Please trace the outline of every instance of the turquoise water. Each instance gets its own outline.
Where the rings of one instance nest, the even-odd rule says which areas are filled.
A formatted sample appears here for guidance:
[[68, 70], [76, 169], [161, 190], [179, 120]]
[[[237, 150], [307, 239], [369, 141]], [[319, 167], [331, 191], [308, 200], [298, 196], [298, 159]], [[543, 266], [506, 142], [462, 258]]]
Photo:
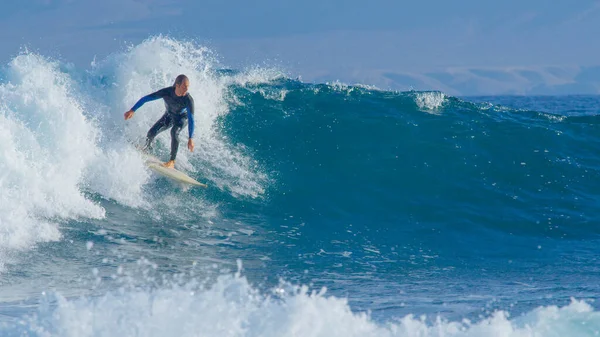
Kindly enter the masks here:
[[[85, 69], [78, 69], [35, 54], [18, 55], [2, 72], [0, 116], [0, 329], [7, 336], [454, 336], [592, 336], [600, 330], [595, 301], [600, 285], [597, 260], [599, 168], [598, 96], [521, 97], [452, 97], [440, 92], [392, 92], [366, 86], [337, 83], [303, 83], [278, 70], [264, 68], [225, 70], [200, 47], [179, 41], [156, 37]], [[179, 72], [188, 74], [196, 106], [196, 152], [181, 147], [177, 165], [210, 188], [187, 190], [151, 173], [129, 141], [139, 139], [163, 112], [162, 103], [148, 103], [127, 123], [121, 116], [140, 96], [169, 84]], [[157, 155], [167, 157], [169, 134], [160, 134]]]

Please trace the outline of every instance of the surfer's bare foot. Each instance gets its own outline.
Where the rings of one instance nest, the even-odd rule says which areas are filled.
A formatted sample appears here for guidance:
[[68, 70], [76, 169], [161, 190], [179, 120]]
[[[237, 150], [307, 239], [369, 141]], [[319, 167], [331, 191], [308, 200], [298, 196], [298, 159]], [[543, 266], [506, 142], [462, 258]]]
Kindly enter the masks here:
[[170, 168], [174, 168], [175, 162], [174, 160], [171, 160], [167, 162], [162, 164], [165, 167]]

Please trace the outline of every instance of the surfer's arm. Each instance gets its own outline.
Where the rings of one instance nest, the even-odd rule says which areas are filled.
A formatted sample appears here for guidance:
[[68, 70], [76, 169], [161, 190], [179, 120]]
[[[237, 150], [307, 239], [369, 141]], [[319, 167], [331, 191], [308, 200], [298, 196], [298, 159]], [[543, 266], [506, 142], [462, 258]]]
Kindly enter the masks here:
[[162, 98], [166, 96], [166, 92], [165, 88], [145, 96], [138, 100], [135, 105], [130, 110], [135, 112], [138, 109], [144, 104], [150, 101], [156, 100]]
[[194, 134], [194, 102], [190, 94], [188, 104], [186, 108], [187, 112], [188, 124], [188, 131], [189, 135], [188, 144], [188, 149], [193, 152], [194, 148], [193, 136]]
[[188, 104], [186, 108], [187, 112], [188, 126], [189, 139], [192, 139], [194, 135], [195, 126], [194, 119], [194, 102], [191, 96], [189, 96], [189, 100]]

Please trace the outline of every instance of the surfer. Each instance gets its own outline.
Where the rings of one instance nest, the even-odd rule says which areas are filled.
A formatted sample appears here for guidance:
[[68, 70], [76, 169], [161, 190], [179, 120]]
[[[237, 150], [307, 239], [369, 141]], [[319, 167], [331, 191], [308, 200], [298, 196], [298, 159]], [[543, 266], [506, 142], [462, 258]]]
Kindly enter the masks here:
[[174, 85], [159, 90], [143, 97], [128, 111], [124, 115], [125, 120], [132, 118], [136, 110], [141, 107], [144, 103], [162, 98], [166, 106], [166, 110], [164, 114], [150, 129], [147, 134], [146, 143], [144, 147], [144, 151], [150, 150], [154, 138], [161, 132], [171, 127], [171, 149], [170, 160], [162, 165], [169, 168], [174, 168], [175, 161], [179, 146], [179, 141], [178, 136], [180, 132], [187, 124], [188, 128], [188, 149], [193, 152], [194, 146], [193, 138], [194, 132], [194, 101], [192, 97], [188, 92], [189, 84], [189, 78], [185, 75], [181, 74], [176, 77]]

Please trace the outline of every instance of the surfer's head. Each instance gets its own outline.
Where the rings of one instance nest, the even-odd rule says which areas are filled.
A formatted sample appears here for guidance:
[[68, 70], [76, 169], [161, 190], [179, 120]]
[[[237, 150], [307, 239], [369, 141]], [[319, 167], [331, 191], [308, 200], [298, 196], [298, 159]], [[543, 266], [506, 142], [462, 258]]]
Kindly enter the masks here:
[[175, 89], [175, 94], [178, 96], [183, 96], [187, 93], [189, 86], [189, 80], [187, 76], [182, 74], [181, 74], [176, 77], [174, 85]]

